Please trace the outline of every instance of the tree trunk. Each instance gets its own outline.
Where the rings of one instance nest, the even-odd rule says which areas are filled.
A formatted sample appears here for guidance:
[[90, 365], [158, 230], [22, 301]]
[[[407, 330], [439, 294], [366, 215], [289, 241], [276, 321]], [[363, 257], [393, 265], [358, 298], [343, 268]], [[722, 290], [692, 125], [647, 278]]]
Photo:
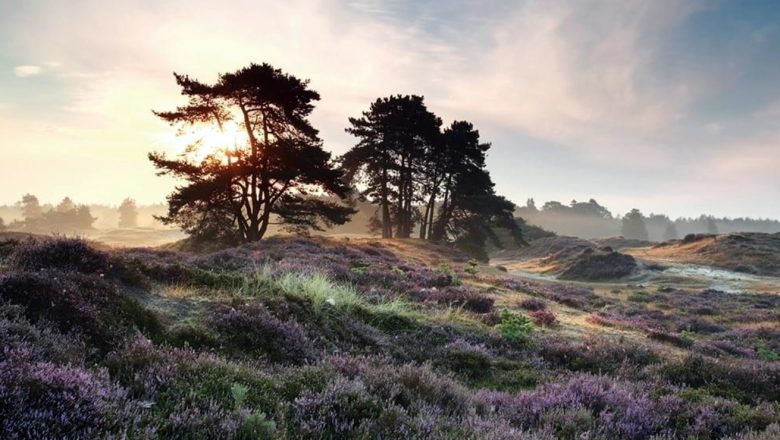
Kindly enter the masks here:
[[382, 218], [382, 238], [392, 238], [392, 228], [390, 220], [389, 203], [388, 199], [387, 176], [387, 169], [385, 166], [382, 171], [382, 186], [381, 190]]

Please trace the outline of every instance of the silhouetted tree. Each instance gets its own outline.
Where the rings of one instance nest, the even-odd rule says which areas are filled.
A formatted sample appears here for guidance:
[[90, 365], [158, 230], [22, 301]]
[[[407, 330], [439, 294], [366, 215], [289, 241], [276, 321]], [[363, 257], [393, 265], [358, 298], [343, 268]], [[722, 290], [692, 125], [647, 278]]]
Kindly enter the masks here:
[[674, 222], [670, 221], [667, 224], [663, 234], [663, 240], [665, 241], [678, 239], [679, 235], [675, 225]]
[[76, 209], [76, 207], [74, 203], [70, 198], [66, 196], [63, 199], [56, 207], [56, 211], [61, 212], [67, 212]]
[[186, 156], [170, 160], [160, 153], [152, 153], [148, 156], [160, 173], [183, 179], [185, 183], [168, 196], [168, 214], [160, 220], [167, 224], [175, 223], [193, 235], [201, 237], [230, 237], [246, 241], [256, 241], [264, 236], [270, 224], [279, 222], [285, 229], [300, 232], [346, 222], [354, 210], [332, 199], [311, 196], [329, 194], [344, 199], [350, 190], [342, 179], [343, 173], [332, 165], [330, 153], [324, 151], [317, 132], [308, 119], [320, 94], [308, 88], [308, 83], [267, 64], [252, 65], [232, 73], [221, 74], [215, 84], [206, 84], [184, 75], [174, 74], [177, 83], [188, 100], [187, 104], [169, 112], [154, 113], [173, 125], [183, 126], [204, 125], [221, 129], [228, 120], [236, 120], [246, 135], [248, 142], [217, 154], [210, 154], [198, 164]]
[[118, 228], [133, 228], [137, 227], [138, 211], [136, 203], [134, 199], [130, 198], [125, 198], [118, 208], [119, 216]]
[[350, 177], [366, 188], [365, 195], [378, 206], [376, 223], [380, 223], [383, 237], [392, 237], [395, 225], [395, 236], [407, 239], [415, 225], [419, 226], [419, 237], [433, 241], [451, 243], [477, 257], [485, 259], [485, 244], [488, 239], [501, 246], [493, 228], [500, 227], [508, 229], [515, 240], [522, 242], [520, 230], [514, 218], [515, 205], [494, 193], [494, 185], [485, 167], [485, 154], [491, 145], [480, 142], [479, 133], [470, 122], [456, 121], [442, 133], [440, 119], [427, 110], [420, 96], [394, 96], [376, 100], [362, 117], [350, 119], [351, 127], [346, 130], [360, 139], [357, 145], [342, 157], [342, 162]]
[[534, 213], [538, 213], [539, 210], [536, 206], [535, 200], [532, 198], [528, 198], [526, 203], [526, 207], [529, 211]]
[[33, 195], [28, 193], [23, 196], [20, 202], [16, 204], [20, 206], [24, 220], [30, 220], [38, 218], [44, 213], [40, 205], [40, 203], [37, 197]]
[[393, 236], [393, 226], [397, 227], [395, 236], [407, 239], [411, 233], [416, 215], [415, 203], [421, 201], [426, 194], [435, 200], [436, 183], [442, 178], [438, 170], [430, 167], [431, 162], [437, 155], [437, 149], [440, 145], [440, 132], [441, 120], [428, 110], [420, 96], [399, 95], [378, 99], [372, 103], [368, 111], [364, 111], [361, 118], [349, 118], [350, 126], [345, 130], [359, 139], [358, 143], [342, 157], [341, 161], [351, 180], [359, 181], [366, 187], [364, 193], [368, 200], [378, 205], [378, 216], [382, 226], [382, 236], [388, 238]]
[[5, 226], [5, 221], [0, 216], [0, 231], [5, 231], [7, 228], [6, 224]]
[[443, 133], [443, 156], [436, 161], [442, 168], [441, 192], [442, 197], [436, 218], [430, 225], [428, 238], [437, 242], [452, 242], [473, 255], [485, 258], [479, 251], [484, 252], [484, 246], [488, 238], [500, 247], [500, 243], [493, 232], [493, 228], [498, 226], [508, 229], [516, 241], [522, 242], [520, 229], [514, 219], [515, 205], [504, 198], [495, 194], [494, 185], [486, 168], [486, 154], [491, 144], [480, 142], [479, 131], [475, 129], [471, 123], [464, 121], [455, 121]]
[[714, 218], [712, 217], [707, 217], [706, 222], [707, 233], [710, 234], [718, 234], [719, 230], [716, 223]]
[[637, 209], [633, 209], [623, 217], [621, 232], [623, 237], [627, 238], [644, 240], [648, 240], [648, 233], [642, 213]]
[[43, 214], [43, 215], [32, 228], [44, 232], [62, 232], [81, 231], [91, 229], [93, 224], [98, 219], [92, 216], [89, 207], [85, 205], [76, 205], [68, 198], [69, 204], [60, 204], [55, 209], [51, 209]]

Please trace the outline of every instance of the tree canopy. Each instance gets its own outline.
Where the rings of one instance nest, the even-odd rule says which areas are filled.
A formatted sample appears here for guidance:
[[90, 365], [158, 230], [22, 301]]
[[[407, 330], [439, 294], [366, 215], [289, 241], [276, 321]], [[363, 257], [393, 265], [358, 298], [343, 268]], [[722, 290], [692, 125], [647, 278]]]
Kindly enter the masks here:
[[641, 212], [637, 209], [633, 209], [623, 217], [621, 230], [623, 237], [632, 239], [647, 240], [648, 238], [648, 233], [644, 218]]
[[492, 228], [498, 226], [508, 228], [515, 239], [521, 241], [519, 230], [513, 218], [514, 204], [494, 193], [494, 185], [486, 169], [485, 156], [491, 144], [482, 143], [478, 132], [470, 122], [456, 121], [442, 131], [440, 118], [428, 110], [421, 95], [397, 95], [378, 99], [358, 118], [350, 118], [347, 132], [358, 138], [357, 144], [342, 157], [341, 161], [350, 179], [363, 189], [363, 195], [377, 205], [376, 225], [384, 237], [409, 238], [416, 227], [420, 238], [438, 242], [448, 242], [485, 259], [484, 246], [488, 238], [500, 246]]
[[119, 217], [118, 226], [120, 228], [137, 228], [138, 210], [135, 199], [129, 198], [125, 198], [118, 208]]
[[14, 222], [9, 226], [13, 229], [40, 233], [63, 232], [79, 232], [91, 229], [97, 218], [92, 216], [88, 206], [74, 203], [69, 197], [65, 197], [56, 207], [44, 211], [37, 197], [31, 194], [25, 194], [17, 204], [22, 209], [23, 220]]
[[194, 236], [256, 242], [263, 237], [272, 223], [278, 223], [288, 230], [304, 233], [309, 230], [346, 222], [354, 210], [337, 199], [347, 199], [350, 190], [343, 180], [343, 172], [332, 164], [330, 153], [324, 150], [317, 131], [308, 119], [320, 94], [309, 88], [309, 83], [265, 64], [253, 64], [236, 72], [221, 74], [215, 84], [207, 84], [185, 75], [173, 74], [188, 103], [172, 111], [154, 112], [159, 117], [175, 126], [202, 126], [223, 130], [228, 121], [234, 121], [246, 136], [246, 141], [208, 155], [198, 163], [186, 154], [171, 160], [161, 153], [150, 153], [149, 158], [161, 174], [170, 175], [184, 181], [168, 198], [169, 213], [160, 219], [167, 224], [175, 223]]

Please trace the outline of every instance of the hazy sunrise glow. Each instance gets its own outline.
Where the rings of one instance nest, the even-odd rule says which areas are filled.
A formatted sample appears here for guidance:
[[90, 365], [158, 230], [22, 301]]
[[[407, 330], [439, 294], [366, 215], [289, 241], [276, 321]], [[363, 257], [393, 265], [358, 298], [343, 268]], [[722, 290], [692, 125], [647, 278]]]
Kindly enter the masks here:
[[356, 1], [214, 2], [184, 1], [64, 2], [1, 0], [0, 13], [0, 203], [14, 203], [27, 191], [53, 203], [67, 195], [79, 201], [114, 204], [129, 196], [146, 203], [163, 201], [174, 182], [156, 177], [145, 155], [152, 150], [180, 153], [189, 142], [201, 139], [197, 158], [231, 145], [238, 134], [234, 128], [200, 130], [182, 137], [152, 114], [151, 109], [171, 109], [182, 103], [172, 73], [185, 73], [205, 81], [253, 62], [266, 62], [311, 82], [311, 87], [322, 95], [312, 118], [328, 150], [341, 155], [356, 141], [344, 132], [349, 116], [358, 116], [374, 98], [397, 93], [422, 94], [431, 109], [448, 121], [457, 118], [473, 121], [485, 140], [494, 144], [487, 161], [499, 192], [521, 205], [531, 196], [540, 202], [596, 199], [620, 214], [634, 207], [675, 216], [709, 214], [725, 216], [779, 217], [780, 178], [780, 5], [770, 1], [667, 0], [638, 2], [616, 0], [568, 1]]

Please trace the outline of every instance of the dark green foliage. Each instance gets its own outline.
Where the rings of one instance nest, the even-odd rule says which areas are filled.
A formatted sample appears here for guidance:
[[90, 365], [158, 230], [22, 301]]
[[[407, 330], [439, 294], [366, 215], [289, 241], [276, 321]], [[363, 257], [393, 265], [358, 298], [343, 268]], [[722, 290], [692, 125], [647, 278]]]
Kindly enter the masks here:
[[512, 312], [504, 308], [501, 312], [501, 322], [495, 326], [507, 340], [513, 343], [523, 343], [527, 341], [529, 336], [533, 331], [533, 325], [527, 317], [521, 313], [517, 312]]
[[[485, 155], [491, 145], [480, 142], [479, 132], [467, 121], [457, 121], [441, 132], [441, 120], [428, 110], [420, 96], [399, 96], [377, 99], [361, 118], [350, 118], [350, 127], [346, 130], [360, 139], [358, 144], [340, 159], [351, 179], [366, 186], [365, 196], [379, 207], [375, 220], [384, 237], [393, 237], [393, 227], [398, 238], [409, 238], [416, 225], [421, 239], [450, 243], [481, 260], [487, 260], [485, 246], [488, 239], [500, 247], [500, 242], [494, 230], [497, 226], [508, 230], [514, 242], [522, 242], [521, 231], [514, 219], [514, 204], [494, 193], [494, 185], [485, 167]], [[419, 213], [414, 205], [421, 205], [423, 209]]]

